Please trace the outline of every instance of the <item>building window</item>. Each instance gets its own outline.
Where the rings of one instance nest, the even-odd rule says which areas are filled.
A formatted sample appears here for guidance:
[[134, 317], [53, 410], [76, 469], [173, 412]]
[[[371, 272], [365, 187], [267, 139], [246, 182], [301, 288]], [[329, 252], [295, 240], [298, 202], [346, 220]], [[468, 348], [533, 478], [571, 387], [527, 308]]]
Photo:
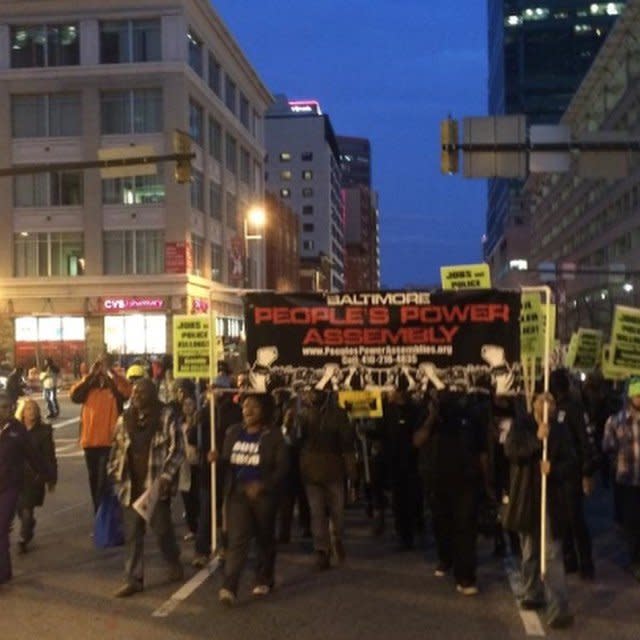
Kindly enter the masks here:
[[79, 93], [61, 94], [25, 95], [15, 95], [11, 96], [12, 114], [12, 133], [14, 138], [47, 137], [76, 136], [82, 134], [81, 99]]
[[202, 267], [204, 259], [204, 239], [194, 234], [191, 234], [192, 267], [191, 273], [198, 276], [202, 276], [203, 272]]
[[100, 62], [104, 64], [161, 61], [161, 23], [159, 19], [139, 20], [105, 21], [100, 23]]
[[313, 178], [313, 172], [310, 170], [306, 170], [302, 171], [302, 179], [306, 181], [312, 180]]
[[189, 100], [189, 132], [191, 137], [199, 146], [203, 147], [204, 137], [204, 128], [203, 109], [199, 104], [192, 100]]
[[226, 167], [229, 171], [235, 175], [237, 170], [236, 168], [237, 164], [237, 144], [235, 138], [227, 133], [225, 138], [226, 158]]
[[281, 180], [288, 181], [292, 179], [292, 172], [289, 170], [283, 170], [280, 175], [281, 179]]
[[310, 198], [314, 196], [313, 188], [307, 187], [306, 187], [302, 189], [302, 194], [303, 198]]
[[218, 62], [213, 53], [209, 52], [208, 57], [208, 85], [213, 92], [219, 97], [221, 97], [221, 75], [222, 73], [221, 66]]
[[252, 112], [252, 133], [256, 139], [260, 139], [261, 135], [261, 117], [255, 109]]
[[239, 118], [244, 127], [248, 130], [250, 125], [249, 120], [250, 109], [249, 106], [249, 102], [246, 96], [241, 93], [240, 96], [240, 111]]
[[134, 176], [114, 179], [106, 179], [102, 181], [102, 205], [128, 205], [157, 204], [165, 202], [165, 187], [160, 165], [157, 175]]
[[211, 280], [218, 282], [223, 282], [223, 249], [221, 245], [216, 243], [211, 243]]
[[110, 91], [101, 92], [101, 131], [102, 135], [121, 134], [132, 134], [155, 133], [163, 131], [162, 104], [162, 89], [136, 89], [134, 90]]
[[84, 274], [84, 257], [83, 234], [79, 232], [51, 233], [30, 233], [25, 232], [14, 235], [15, 277], [60, 276], [78, 276]]
[[314, 211], [313, 205], [305, 205], [302, 207], [302, 211], [303, 215], [311, 215], [315, 212]]
[[209, 117], [209, 154], [220, 163], [222, 160], [222, 129], [220, 123], [211, 117]]
[[15, 208], [26, 207], [46, 207], [79, 206], [83, 204], [83, 173], [79, 171], [60, 171], [56, 172], [32, 174], [14, 176], [14, 204]]
[[279, 154], [279, 158], [281, 162], [287, 162], [291, 161], [291, 153], [287, 152], [282, 152]]
[[313, 153], [308, 151], [306, 152], [302, 152], [301, 157], [302, 161], [307, 162], [309, 162], [313, 160]]
[[281, 188], [280, 190], [280, 194], [281, 198], [290, 198], [291, 196], [291, 190], [288, 188]]
[[236, 97], [237, 89], [236, 85], [228, 74], [225, 77], [225, 103], [227, 107], [232, 113], [236, 114]]
[[235, 195], [227, 191], [226, 198], [226, 224], [229, 229], [237, 230], [237, 199]]
[[190, 30], [187, 35], [188, 49], [188, 56], [189, 66], [195, 71], [197, 75], [202, 77], [203, 68], [203, 52], [202, 41]]
[[192, 172], [192, 179], [190, 183], [190, 197], [191, 207], [204, 212], [204, 188], [203, 175], [200, 171], [193, 169]]
[[249, 151], [241, 147], [240, 152], [240, 180], [244, 183], [248, 185], [250, 181], [250, 156]]
[[79, 30], [77, 24], [62, 24], [58, 25], [46, 25], [12, 26], [10, 34], [11, 42], [11, 68], [44, 67], [75, 65], [80, 64]]
[[303, 250], [309, 251], [314, 249], [315, 245], [314, 241], [312, 240], [304, 240], [302, 244], [303, 244]]
[[220, 185], [210, 180], [209, 187], [209, 207], [210, 217], [218, 220], [222, 220], [222, 190]]
[[303, 232], [308, 233], [314, 232], [314, 224], [312, 223], [306, 223], [304, 224], [303, 225]]
[[105, 231], [103, 235], [104, 245], [104, 274], [109, 275], [123, 275], [152, 274], [164, 272], [164, 232], [160, 230], [119, 230], [117, 231]]

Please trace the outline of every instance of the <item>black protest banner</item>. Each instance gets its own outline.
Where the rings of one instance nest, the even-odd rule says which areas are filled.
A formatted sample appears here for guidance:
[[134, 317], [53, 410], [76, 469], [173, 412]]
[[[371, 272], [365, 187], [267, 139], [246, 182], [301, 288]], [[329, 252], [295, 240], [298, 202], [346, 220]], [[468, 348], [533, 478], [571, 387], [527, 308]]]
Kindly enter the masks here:
[[252, 293], [245, 296], [245, 312], [248, 360], [251, 366], [251, 383], [256, 388], [265, 387], [276, 377], [281, 385], [303, 384], [334, 389], [357, 389], [395, 386], [404, 375], [411, 388], [433, 385], [437, 388], [451, 387], [467, 389], [492, 383], [498, 391], [506, 393], [518, 390], [520, 365], [520, 292], [493, 290], [436, 292], [418, 291], [388, 291], [368, 293]]

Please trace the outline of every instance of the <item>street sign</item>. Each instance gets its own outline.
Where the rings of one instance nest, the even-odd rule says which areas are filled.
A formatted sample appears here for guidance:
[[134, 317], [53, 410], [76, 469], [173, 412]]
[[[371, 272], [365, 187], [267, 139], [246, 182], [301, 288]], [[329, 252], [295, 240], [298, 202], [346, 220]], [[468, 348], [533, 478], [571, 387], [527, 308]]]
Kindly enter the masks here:
[[[463, 155], [464, 177], [504, 177], [523, 178], [527, 176], [526, 127], [526, 117], [521, 115], [494, 117], [468, 117], [463, 120], [463, 145], [476, 146], [484, 149], [480, 150], [465, 149]], [[519, 146], [523, 149], [507, 150], [498, 150], [500, 146]]]
[[480, 264], [447, 266], [441, 267], [441, 278], [443, 290], [476, 289], [491, 289], [491, 281], [489, 267], [485, 262]]
[[554, 282], [556, 279], [556, 266], [554, 262], [540, 262], [537, 266], [540, 282]]
[[571, 135], [570, 127], [566, 125], [531, 125], [529, 134], [531, 149], [532, 149], [529, 157], [529, 172], [534, 173], [561, 172], [569, 171], [571, 163], [571, 155], [568, 150], [564, 151], [551, 152], [547, 151], [539, 152], [535, 151], [536, 145], [559, 144], [569, 144]]
[[[105, 148], [98, 150], [98, 159], [104, 161], [113, 160], [117, 160], [125, 158], [133, 158], [157, 155], [154, 147], [149, 145]], [[107, 179], [145, 175], [153, 175], [157, 174], [157, 165], [154, 163], [146, 163], [137, 165], [108, 167], [100, 169], [100, 175], [102, 179]]]

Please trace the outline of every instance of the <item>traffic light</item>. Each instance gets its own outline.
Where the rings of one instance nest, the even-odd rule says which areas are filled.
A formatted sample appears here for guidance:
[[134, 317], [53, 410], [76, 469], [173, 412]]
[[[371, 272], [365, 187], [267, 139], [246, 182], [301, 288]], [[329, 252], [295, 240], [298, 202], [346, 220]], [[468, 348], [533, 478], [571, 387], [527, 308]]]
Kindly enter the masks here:
[[458, 124], [456, 120], [449, 118], [441, 122], [441, 172], [444, 174], [454, 174], [458, 172]]
[[[190, 157], [179, 159], [176, 160], [175, 173], [175, 179], [178, 184], [183, 184], [190, 183], [192, 171]], [[175, 130], [173, 140], [174, 151], [176, 154], [187, 155], [191, 154], [191, 138], [188, 133], [179, 130]]]

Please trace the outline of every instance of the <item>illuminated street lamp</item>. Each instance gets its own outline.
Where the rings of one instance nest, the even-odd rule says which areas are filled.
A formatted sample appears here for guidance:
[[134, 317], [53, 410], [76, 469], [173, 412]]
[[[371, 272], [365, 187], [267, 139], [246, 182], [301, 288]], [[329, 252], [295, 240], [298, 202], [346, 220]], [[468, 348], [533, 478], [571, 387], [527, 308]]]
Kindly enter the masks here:
[[[249, 245], [249, 240], [261, 240], [264, 236], [258, 232], [266, 226], [266, 212], [263, 206], [256, 205], [250, 208], [246, 214], [243, 222], [244, 238], [245, 260], [244, 278], [245, 288], [250, 288], [251, 284], [250, 279], [250, 268]], [[250, 225], [253, 233], [249, 233]]]

